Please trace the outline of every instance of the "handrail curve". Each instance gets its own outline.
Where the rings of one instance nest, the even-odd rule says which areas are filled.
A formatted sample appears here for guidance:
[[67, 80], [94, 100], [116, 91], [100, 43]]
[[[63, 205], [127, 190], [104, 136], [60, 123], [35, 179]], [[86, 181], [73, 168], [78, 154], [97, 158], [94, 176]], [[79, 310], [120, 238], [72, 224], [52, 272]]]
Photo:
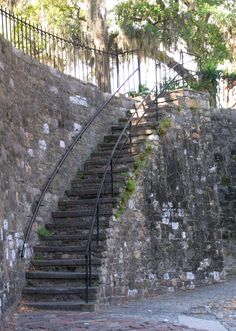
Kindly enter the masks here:
[[[132, 127], [132, 121], [140, 108], [144, 106], [145, 101], [149, 98], [153, 91], [155, 91], [155, 101], [167, 90], [169, 85], [173, 83], [178, 75], [178, 73], [174, 78], [170, 80], [167, 85], [163, 87], [162, 91], [157, 94], [156, 84], [148, 94], [149, 95], [145, 96], [138, 106], [135, 105], [135, 111], [132, 116], [128, 119], [113, 148], [110, 155], [105, 168], [97, 195], [93, 215], [91, 221], [90, 231], [89, 232], [84, 254], [85, 258], [86, 272], [86, 302], [88, 302], [88, 291], [91, 284], [91, 245], [93, 233], [94, 233], [95, 225], [97, 225], [97, 245], [99, 241], [99, 207], [104, 197], [101, 197], [104, 188], [104, 192], [106, 187], [104, 185], [108, 172], [109, 168], [114, 169], [115, 164], [122, 149], [129, 137], [125, 139], [114, 162], [113, 161], [113, 157], [121, 140], [125, 133], [127, 129]], [[134, 126], [137, 126], [143, 118], [147, 113], [144, 109], [143, 113]]]
[[74, 147], [81, 138], [85, 132], [87, 130], [97, 117], [111, 101], [119, 91], [130, 79], [130, 78], [134, 76], [136, 72], [138, 72], [139, 68], [136, 68], [128, 77], [116, 90], [97, 110], [93, 116], [91, 117], [67, 148], [65, 152], [62, 156], [61, 158], [56, 165], [53, 171], [49, 177], [41, 192], [32, 216], [31, 217], [29, 224], [26, 230], [23, 243], [22, 248], [20, 251], [20, 256], [23, 258], [25, 254], [26, 245], [27, 245], [33, 224], [35, 221], [42, 201], [50, 186], [52, 182], [64, 163], [70, 153]]

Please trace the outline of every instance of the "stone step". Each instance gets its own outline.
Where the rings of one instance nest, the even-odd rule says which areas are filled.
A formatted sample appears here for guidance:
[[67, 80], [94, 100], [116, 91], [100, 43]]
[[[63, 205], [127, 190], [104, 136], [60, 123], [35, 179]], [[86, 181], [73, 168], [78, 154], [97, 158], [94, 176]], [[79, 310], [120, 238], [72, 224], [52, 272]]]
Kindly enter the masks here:
[[[85, 169], [89, 169], [93, 167], [104, 166], [106, 166], [108, 162], [109, 158], [108, 156], [107, 158], [101, 157], [100, 159], [96, 158], [92, 158], [88, 161], [85, 162]], [[116, 164], [127, 164], [132, 163], [134, 162], [134, 158], [129, 156], [125, 156], [127, 157], [118, 158], [117, 161], [114, 157], [113, 160], [114, 163], [116, 160]]]
[[[91, 197], [96, 197], [98, 193], [98, 188], [88, 188], [78, 189], [75, 188], [68, 190], [64, 193], [69, 197], [74, 196], [81, 198], [85, 198], [90, 196]], [[111, 195], [111, 189], [112, 188], [108, 187], [103, 192], [103, 196], [105, 193], [106, 197], [107, 195]], [[119, 188], [115, 187], [114, 186], [113, 193], [114, 195], [118, 195], [120, 193]]]
[[[74, 272], [66, 271], [68, 272], [52, 271], [30, 271], [26, 273], [27, 285], [31, 287], [34, 286], [41, 286], [46, 284], [48, 286], [54, 285], [58, 286], [62, 286], [65, 284], [72, 286], [84, 286], [86, 281], [86, 274], [83, 272]], [[99, 281], [99, 274], [94, 272], [91, 276], [91, 285], [94, 286], [98, 285]]]
[[[71, 259], [79, 259], [84, 257], [85, 247], [85, 246], [81, 248], [80, 247], [80, 252], [79, 250], [70, 252], [69, 251], [65, 252], [61, 251], [44, 251], [36, 252], [35, 255], [35, 259], [44, 259], [51, 260], [62, 259], [62, 260], [70, 258]], [[91, 256], [93, 258], [102, 258], [104, 250], [105, 249], [98, 251], [92, 251]]]
[[[111, 150], [106, 150], [102, 151], [98, 151], [94, 152], [91, 154], [91, 158], [95, 159], [96, 158], [102, 158], [107, 159], [109, 158], [111, 154]], [[121, 153], [119, 150], [115, 151], [114, 155], [114, 159], [118, 154], [120, 159], [121, 158], [125, 157], [130, 156], [130, 152], [129, 148], [123, 151], [122, 149]], [[137, 152], [132, 151], [131, 157], [133, 157], [137, 155]]]
[[[75, 178], [71, 183], [71, 187], [74, 188], [80, 188], [89, 187], [87, 188], [93, 187], [93, 188], [95, 187], [99, 189], [100, 187], [101, 182], [102, 178], [97, 178], [91, 177], [93, 178], [88, 177], [84, 179], [83, 180]], [[116, 176], [113, 178], [113, 182], [118, 185], [118, 184], [123, 183], [126, 176]], [[107, 176], [107, 177], [104, 182], [105, 185], [110, 185], [111, 183], [111, 178]]]
[[[62, 271], [66, 272], [70, 271], [71, 272], [83, 272], [85, 271], [86, 263], [85, 258], [70, 259], [66, 258], [64, 259], [44, 259], [32, 260], [32, 265], [31, 270], [34, 271]], [[101, 259], [94, 257], [93, 257], [91, 261], [92, 267], [92, 273], [97, 272], [101, 265]]]
[[[101, 151], [108, 150], [112, 151], [115, 145], [115, 142], [110, 142], [108, 143], [100, 143], [98, 147], [99, 150]], [[140, 144], [144, 143], [146, 140], [146, 136], [144, 140], [144, 138], [142, 138], [135, 140], [133, 138], [132, 143], [132, 151], [137, 150]], [[119, 143], [117, 147], [118, 151], [121, 147], [124, 151], [126, 149], [130, 149], [130, 145], [129, 142], [128, 142], [123, 145], [123, 143]]]
[[29, 302], [25, 302], [25, 305], [36, 309], [55, 310], [75, 311], [86, 312], [91, 312], [95, 311], [95, 305], [96, 303], [92, 301], [92, 302], [87, 303], [83, 300], [79, 299], [81, 300], [60, 301], [45, 301]]
[[[93, 206], [85, 210], [77, 209], [77, 210], [61, 211], [53, 212], [52, 215], [53, 219], [68, 218], [73, 218], [86, 217], [93, 216], [94, 214], [94, 208]], [[112, 208], [106, 208], [108, 209], [100, 208], [99, 211], [99, 215], [102, 216], [111, 216], [112, 214]]]
[[[94, 176], [98, 175], [102, 176], [104, 174], [105, 168], [106, 167], [98, 167], [100, 168], [91, 169], [87, 169], [84, 171], [84, 175], [86, 176], [90, 175]], [[115, 174], [119, 174], [130, 171], [128, 167], [124, 165], [120, 165], [119, 167], [115, 167], [113, 170], [113, 173]], [[111, 173], [110, 168], [107, 172], [107, 175], [110, 175]]]
[[[139, 111], [139, 113], [133, 117], [132, 122], [132, 127], [142, 128], [143, 126], [145, 127], [146, 126], [150, 128], [152, 128], [153, 123], [157, 123], [156, 118], [156, 107], [153, 103], [153, 106], [144, 113], [143, 111]], [[173, 107], [162, 107], [161, 102], [158, 106], [158, 117], [163, 115], [163, 113], [169, 113], [167, 112], [173, 109]], [[120, 120], [119, 121], [119, 125], [124, 126], [127, 122], [122, 119]]]
[[[132, 134], [132, 142], [136, 142], [136, 143], [145, 139], [147, 139], [145, 138], [153, 133], [151, 129], [149, 129], [144, 131], [143, 131], [138, 134]], [[104, 137], [104, 143], [109, 143], [113, 142], [116, 143], [118, 141], [119, 137], [119, 135], [114, 134], [112, 135], [108, 135]], [[128, 133], [121, 138], [121, 142], [122, 142], [126, 139], [128, 144], [130, 138]]]
[[[55, 245], [51, 246], [47, 246], [39, 245], [34, 247], [34, 252], [37, 253], [44, 252], [48, 253], [53, 252], [68, 253], [72, 253], [74, 252], [83, 254], [85, 250], [85, 247], [80, 247], [76, 245], [58, 246]], [[104, 247], [100, 246], [96, 246], [98, 247], [94, 247], [97, 252], [100, 252], [104, 250]]]
[[[149, 129], [150, 129], [150, 125], [147, 123], [141, 123], [141, 124], [137, 126], [133, 125], [131, 125], [131, 130], [138, 131]], [[120, 122], [120, 124], [118, 125], [112, 126], [111, 130], [115, 132], [118, 131], [122, 131], [124, 129], [125, 125], [127, 122], [123, 121], [125, 122]]]
[[[51, 299], [55, 301], [60, 300], [60, 301], [65, 300], [65, 301], [70, 300], [82, 299], [85, 300], [86, 296], [86, 289], [84, 285], [84, 287], [80, 287], [58, 286], [47, 286], [31, 287], [27, 286], [25, 287], [24, 287], [22, 292], [25, 298], [29, 298], [33, 296], [35, 300], [44, 299]], [[97, 291], [97, 287], [89, 287], [88, 292], [89, 300], [93, 300], [96, 299]]]
[[[89, 230], [91, 225], [91, 223], [92, 217], [90, 220], [86, 221], [74, 220], [60, 219], [56, 220], [52, 223], [46, 223], [45, 226], [48, 230], [57, 230], [57, 229], [66, 231], [69, 229], [73, 231], [78, 230]], [[106, 227], [109, 225], [109, 221], [108, 219], [102, 220], [104, 219], [100, 219], [100, 227]]]
[[[84, 233], [80, 233], [77, 235], [73, 234], [71, 235], [67, 235], [63, 234], [57, 235], [54, 234], [49, 236], [45, 238], [40, 238], [40, 242], [44, 245], [52, 246], [63, 245], [61, 246], [70, 245], [77, 245], [80, 247], [85, 247], [85, 246], [87, 242], [87, 233], [83, 234]], [[102, 245], [105, 240], [106, 240], [106, 236], [104, 233], [100, 233], [98, 245]], [[96, 246], [97, 244], [97, 237], [95, 233], [92, 237], [92, 243], [91, 245], [93, 250]]]
[[[59, 207], [62, 208], [66, 207], [69, 208], [77, 208], [81, 206], [82, 205], [84, 206], [89, 205], [87, 206], [95, 205], [96, 201], [96, 199], [92, 199], [82, 199], [81, 200], [73, 199], [63, 200], [59, 201]], [[118, 198], [116, 197], [104, 197], [101, 203], [101, 205], [116, 205], [118, 202]], [[96, 178], [95, 178], [96, 180], [98, 179]], [[100, 178], [99, 179], [100, 181]]]
[[[26, 278], [29, 279], [38, 279], [49, 280], [51, 279], [56, 280], [54, 279], [63, 280], [84, 280], [86, 279], [86, 275], [85, 273], [77, 272], [60, 272], [52, 271], [54, 272], [48, 271], [47, 272], [41, 271], [28, 271], [30, 272], [26, 272]], [[99, 279], [99, 277], [98, 273], [93, 273], [92, 275], [92, 279]]]

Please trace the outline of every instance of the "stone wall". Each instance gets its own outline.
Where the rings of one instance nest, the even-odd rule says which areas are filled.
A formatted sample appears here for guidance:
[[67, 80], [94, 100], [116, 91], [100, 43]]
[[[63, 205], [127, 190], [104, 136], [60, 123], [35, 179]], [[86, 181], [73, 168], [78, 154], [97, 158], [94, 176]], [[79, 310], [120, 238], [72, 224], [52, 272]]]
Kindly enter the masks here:
[[[111, 218], [107, 244], [107, 253], [104, 265], [101, 270], [103, 288], [101, 286], [100, 301], [104, 302], [109, 296], [118, 301], [123, 299], [150, 296], [169, 291], [175, 291], [179, 289], [191, 289], [201, 285], [219, 281], [225, 277], [226, 262], [226, 254], [233, 254], [223, 249], [222, 236], [222, 230], [229, 235], [235, 234], [235, 219], [233, 205], [235, 209], [235, 187], [232, 182], [235, 177], [236, 161], [233, 147], [235, 143], [236, 117], [236, 111], [208, 109], [198, 110], [193, 107], [182, 110], [177, 109], [161, 114], [162, 120], [166, 117], [170, 118], [172, 124], [167, 133], [160, 137], [153, 135], [152, 142], [154, 148], [137, 182], [137, 189], [120, 219]], [[226, 183], [222, 197], [222, 181]], [[228, 212], [227, 218], [221, 218]], [[232, 245], [233, 241], [228, 242]]]
[[[110, 96], [100, 92], [95, 86], [81, 82], [43, 65], [22, 54], [8, 43], [0, 38], [0, 179], [1, 194], [0, 207], [0, 321], [8, 308], [18, 300], [24, 278], [24, 271], [31, 254], [31, 250], [27, 249], [26, 258], [22, 260], [19, 256], [19, 250], [22, 245], [23, 234], [28, 223], [36, 200], [47, 178], [73, 138], [97, 109]], [[84, 162], [110, 128], [111, 124], [117, 123], [118, 118], [124, 116], [129, 102], [123, 98], [115, 98], [112, 102], [96, 120], [89, 130], [82, 138], [58, 175], [52, 187], [46, 196], [37, 221], [33, 228], [31, 242], [37, 230], [50, 216], [57, 203], [58, 199], [64, 192], [77, 170], [82, 168]]]
[[236, 274], [236, 128], [235, 124], [236, 120], [236, 109], [225, 111], [214, 118], [215, 123], [220, 122], [219, 126], [215, 126], [213, 133], [213, 138], [216, 148], [214, 157], [217, 168], [219, 200], [221, 209], [220, 214], [224, 252], [224, 265], [226, 274]]

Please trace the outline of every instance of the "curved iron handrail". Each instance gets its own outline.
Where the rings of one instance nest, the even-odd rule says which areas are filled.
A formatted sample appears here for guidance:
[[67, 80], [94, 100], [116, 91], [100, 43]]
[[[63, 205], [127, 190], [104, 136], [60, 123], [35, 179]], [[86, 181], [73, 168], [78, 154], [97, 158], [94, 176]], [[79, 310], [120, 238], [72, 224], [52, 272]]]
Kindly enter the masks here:
[[[126, 123], [115, 144], [113, 148], [109, 158], [106, 165], [96, 199], [93, 216], [92, 217], [90, 230], [88, 236], [87, 243], [85, 248], [85, 252], [86, 276], [86, 300], [88, 303], [88, 289], [91, 285], [91, 245], [93, 233], [96, 225], [97, 225], [97, 245], [99, 240], [99, 208], [102, 201], [104, 197], [101, 197], [103, 190], [103, 188], [105, 192], [105, 187], [104, 185], [107, 175], [109, 168], [113, 169], [120, 153], [123, 147], [127, 141], [128, 137], [126, 139], [123, 143], [114, 163], [112, 161], [115, 153], [119, 144], [127, 129], [132, 126], [132, 121], [140, 108], [156, 88], [156, 84], [146, 97], [140, 102], [137, 109], [135, 105], [135, 110], [136, 110]], [[163, 92], [165, 92], [168, 87], [167, 84], [163, 89], [159, 94], [154, 97], [157, 98], [161, 96]], [[145, 110], [142, 116], [138, 120], [135, 125], [137, 127], [139, 123], [143, 118], [147, 112]], [[177, 74], [168, 84], [172, 84], [175, 79]]]
[[[135, 106], [135, 111], [131, 117], [128, 120], [122, 131], [119, 136], [114, 146], [107, 163], [106, 167], [104, 171], [99, 190], [97, 194], [96, 201], [92, 218], [91, 225], [89, 233], [85, 250], [86, 270], [86, 300], [88, 303], [88, 291], [89, 283], [91, 283], [91, 243], [94, 230], [96, 222], [97, 220], [97, 244], [99, 240], [99, 218], [98, 220], [99, 212], [99, 207], [104, 197], [101, 198], [102, 192], [105, 187], [104, 185], [107, 175], [108, 171], [110, 167], [114, 167], [120, 153], [123, 147], [127, 141], [129, 137], [126, 137], [126, 139], [123, 143], [117, 156], [114, 163], [112, 165], [112, 160], [115, 153], [119, 144], [127, 129], [131, 126], [132, 120], [135, 116], [140, 108], [151, 94], [155, 90], [155, 86], [144, 99], [140, 103], [137, 108]], [[147, 112], [144, 112], [137, 122], [135, 126], [137, 126]]]
[[22, 248], [20, 252], [20, 256], [23, 258], [25, 253], [26, 245], [27, 244], [32, 227], [35, 220], [42, 201], [56, 175], [59, 171], [62, 166], [70, 153], [78, 141], [98, 116], [110, 102], [114, 97], [117, 92], [122, 88], [139, 69], [137, 68], [129, 76], [105, 102], [100, 106], [92, 117], [91, 117], [71, 143], [67, 148], [65, 152], [62, 156], [61, 158], [56, 165], [51, 175], [48, 179], [40, 195], [36, 206], [26, 231], [24, 239]]

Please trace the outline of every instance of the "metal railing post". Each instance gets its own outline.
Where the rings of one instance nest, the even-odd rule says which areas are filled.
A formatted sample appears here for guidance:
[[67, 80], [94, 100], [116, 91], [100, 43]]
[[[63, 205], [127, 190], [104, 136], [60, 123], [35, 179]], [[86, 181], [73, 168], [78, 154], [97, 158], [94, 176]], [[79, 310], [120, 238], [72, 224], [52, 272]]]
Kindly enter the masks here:
[[88, 256], [86, 253], [85, 258], [85, 267], [86, 271], [85, 269], [86, 273], [86, 303], [88, 303], [88, 286], [89, 288], [88, 279], [88, 270], [89, 272], [88, 268], [89, 270], [88, 265]]
[[99, 212], [99, 203], [97, 206], [97, 246], [99, 242], [99, 233], [100, 227]]
[[111, 189], [112, 197], [114, 197], [114, 186], [113, 171], [113, 161], [112, 158], [110, 164], [111, 178]]
[[116, 64], [117, 78], [117, 89], [120, 84], [120, 79], [119, 75], [120, 77], [119, 62], [119, 56], [118, 45], [116, 45]]
[[138, 55], [138, 85], [139, 83], [138, 89], [140, 93], [142, 85], [141, 82], [141, 62], [139, 54]]
[[130, 121], [130, 128], [129, 139], [129, 143], [130, 147], [129, 145], [130, 149], [129, 147], [130, 152], [130, 156], [132, 156], [132, 121]]
[[156, 115], [156, 119], [158, 122], [158, 81], [157, 72], [157, 68], [159, 65], [159, 61], [158, 63], [156, 58], [155, 61], [155, 84], [156, 82], [155, 91], [155, 101]]
[[180, 53], [181, 60], [182, 70], [182, 86], [184, 89], [184, 59], [183, 50], [181, 50]]
[[89, 287], [91, 287], [92, 274], [92, 270], [90, 269], [92, 269], [91, 256], [91, 243], [89, 246]]

